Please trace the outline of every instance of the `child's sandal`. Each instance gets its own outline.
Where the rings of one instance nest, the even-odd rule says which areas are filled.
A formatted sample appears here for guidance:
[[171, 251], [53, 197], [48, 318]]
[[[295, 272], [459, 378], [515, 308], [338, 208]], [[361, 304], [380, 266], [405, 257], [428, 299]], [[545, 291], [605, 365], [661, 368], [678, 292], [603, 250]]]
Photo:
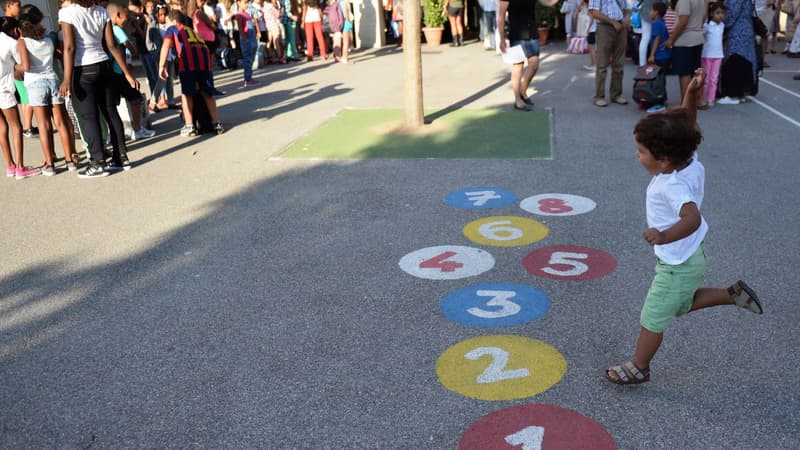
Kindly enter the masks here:
[[[640, 384], [650, 380], [650, 368], [640, 369], [634, 365], [630, 360], [620, 365], [608, 368], [605, 373], [608, 380], [616, 384], [624, 385], [635, 384]], [[612, 378], [612, 371], [617, 376]]]
[[763, 309], [755, 293], [747, 284], [740, 280], [739, 280], [727, 289], [728, 292], [734, 304], [757, 314], [763, 314]]

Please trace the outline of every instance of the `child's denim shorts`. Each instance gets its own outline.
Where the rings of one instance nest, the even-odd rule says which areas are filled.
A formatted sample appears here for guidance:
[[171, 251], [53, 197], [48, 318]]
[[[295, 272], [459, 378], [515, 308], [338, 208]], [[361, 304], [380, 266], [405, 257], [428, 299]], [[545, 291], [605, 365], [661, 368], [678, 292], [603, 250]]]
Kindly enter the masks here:
[[530, 40], [516, 40], [510, 42], [511, 46], [521, 45], [525, 56], [525, 58], [531, 58], [540, 55], [540, 47], [538, 39], [532, 39]]
[[59, 80], [54, 78], [46, 78], [37, 80], [24, 84], [27, 90], [29, 103], [32, 106], [47, 106], [64, 103], [64, 99], [59, 95]]
[[695, 293], [702, 283], [706, 267], [706, 257], [703, 242], [689, 259], [678, 265], [669, 265], [658, 259], [656, 266], [656, 273], [648, 293], [641, 313], [640, 322], [643, 328], [655, 333], [662, 333], [674, 317], [683, 315], [690, 311], [694, 301]]

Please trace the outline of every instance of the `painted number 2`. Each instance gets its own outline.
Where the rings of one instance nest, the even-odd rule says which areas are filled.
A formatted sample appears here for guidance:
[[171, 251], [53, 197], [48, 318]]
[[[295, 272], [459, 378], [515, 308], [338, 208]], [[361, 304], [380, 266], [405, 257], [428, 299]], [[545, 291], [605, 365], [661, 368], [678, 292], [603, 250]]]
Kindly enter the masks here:
[[523, 450], [541, 450], [545, 428], [538, 426], [529, 426], [515, 433], [505, 437], [505, 441], [509, 444], [515, 447], [521, 445]]
[[[557, 251], [552, 253], [549, 262], [550, 266], [542, 268], [542, 271], [551, 275], [557, 276], [570, 277], [580, 276], [589, 270], [589, 268], [585, 263], [576, 260], [587, 260], [590, 255], [583, 253], [565, 252]], [[565, 270], [561, 270], [553, 268], [552, 265], [561, 265], [570, 266], [570, 268]]]
[[492, 362], [476, 379], [479, 384], [486, 384], [506, 380], [527, 377], [531, 375], [529, 370], [525, 368], [510, 370], [505, 370], [509, 357], [508, 352], [496, 347], [480, 347], [472, 350], [465, 355], [466, 359], [477, 360], [486, 355], [492, 356]]
[[494, 311], [487, 311], [477, 307], [467, 309], [468, 313], [480, 318], [493, 319], [501, 318], [511, 316], [519, 313], [521, 309], [520, 305], [509, 300], [517, 295], [515, 291], [477, 290], [476, 294], [481, 297], [489, 297], [493, 298], [486, 303], [487, 306], [497, 306], [501, 309]]

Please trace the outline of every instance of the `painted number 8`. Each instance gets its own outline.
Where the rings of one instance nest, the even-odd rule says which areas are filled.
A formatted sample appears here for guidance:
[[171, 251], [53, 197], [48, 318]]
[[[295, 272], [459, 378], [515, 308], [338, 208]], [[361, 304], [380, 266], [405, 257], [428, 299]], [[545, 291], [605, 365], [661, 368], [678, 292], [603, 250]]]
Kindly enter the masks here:
[[573, 211], [573, 208], [566, 203], [564, 199], [549, 198], [538, 200], [539, 208], [543, 213], [558, 214], [565, 213]]

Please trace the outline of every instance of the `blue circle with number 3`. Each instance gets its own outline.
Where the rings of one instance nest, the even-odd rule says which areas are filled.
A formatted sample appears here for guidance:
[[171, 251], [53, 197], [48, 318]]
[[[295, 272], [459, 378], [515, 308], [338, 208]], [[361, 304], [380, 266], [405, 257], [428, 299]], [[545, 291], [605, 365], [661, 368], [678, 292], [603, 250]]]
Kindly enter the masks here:
[[517, 196], [512, 192], [502, 189], [494, 187], [470, 187], [451, 192], [445, 197], [445, 203], [451, 206], [465, 209], [480, 210], [490, 209], [509, 205], [516, 202]]
[[514, 326], [532, 321], [544, 315], [549, 308], [549, 298], [543, 291], [529, 286], [506, 283], [483, 283], [462, 288], [451, 293], [441, 301], [441, 312], [451, 320], [468, 326], [492, 328]]

